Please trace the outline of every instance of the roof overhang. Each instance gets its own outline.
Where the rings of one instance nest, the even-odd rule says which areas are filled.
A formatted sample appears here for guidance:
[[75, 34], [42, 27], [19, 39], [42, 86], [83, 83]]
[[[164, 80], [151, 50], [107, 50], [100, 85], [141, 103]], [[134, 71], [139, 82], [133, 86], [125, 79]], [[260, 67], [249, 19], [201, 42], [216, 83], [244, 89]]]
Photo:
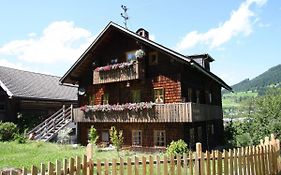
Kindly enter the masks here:
[[0, 85], [5, 92], [6, 92], [10, 99], [13, 95], [12, 92], [8, 89], [4, 83], [0, 80]]

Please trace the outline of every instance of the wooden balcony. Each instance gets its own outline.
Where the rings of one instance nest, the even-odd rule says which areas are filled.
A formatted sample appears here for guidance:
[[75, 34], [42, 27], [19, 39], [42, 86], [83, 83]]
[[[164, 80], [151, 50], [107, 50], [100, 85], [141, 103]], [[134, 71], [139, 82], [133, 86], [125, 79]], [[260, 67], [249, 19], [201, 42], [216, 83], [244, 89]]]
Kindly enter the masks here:
[[222, 119], [223, 114], [222, 113], [222, 108], [219, 106], [207, 105], [203, 104], [187, 103], [172, 103], [168, 104], [157, 104], [151, 109], [146, 110], [139, 112], [130, 111], [114, 112], [103, 112], [85, 113], [78, 108], [75, 108], [73, 112], [74, 121], [77, 122], [126, 122], [130, 123], [139, 122], [195, 122], [211, 120], [216, 119]]
[[[94, 70], [93, 73], [93, 84], [102, 84], [116, 82], [126, 81], [139, 79], [143, 78], [144, 74], [144, 70], [141, 66], [141, 65], [138, 61], [134, 61], [130, 66], [122, 68], [117, 68], [109, 70], [103, 71]], [[114, 67], [114, 65], [109, 65], [109, 67]], [[116, 63], [115, 67], [117, 65]], [[106, 67], [107, 66], [103, 67], [106, 68]]]

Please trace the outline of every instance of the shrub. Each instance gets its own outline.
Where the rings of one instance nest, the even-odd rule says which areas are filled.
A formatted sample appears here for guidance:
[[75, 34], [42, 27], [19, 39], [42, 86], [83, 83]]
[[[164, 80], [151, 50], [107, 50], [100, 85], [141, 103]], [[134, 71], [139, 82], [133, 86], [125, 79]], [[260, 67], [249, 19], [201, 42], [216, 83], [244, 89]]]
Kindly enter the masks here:
[[26, 143], [27, 142], [27, 138], [26, 138], [25, 134], [21, 134], [17, 133], [15, 134], [14, 135], [14, 139], [17, 143], [22, 144]]
[[118, 132], [116, 128], [113, 125], [110, 130], [110, 139], [113, 145], [116, 147], [117, 151], [118, 153], [123, 144], [123, 131], [121, 130]]
[[0, 122], [0, 141], [10, 141], [14, 139], [14, 133], [15, 135], [18, 131], [17, 127], [14, 123], [8, 122], [3, 122], [5, 123]]
[[92, 126], [91, 127], [89, 131], [89, 142], [95, 145], [99, 137], [96, 129]]
[[187, 153], [189, 151], [188, 148], [187, 142], [186, 144], [181, 138], [180, 140], [176, 141], [172, 141], [168, 147], [167, 149], [167, 153], [170, 155], [173, 155]]
[[244, 133], [240, 135], [239, 134], [236, 138], [236, 142], [238, 143], [236, 143], [238, 147], [243, 147], [253, 145], [253, 142], [251, 137], [249, 133]]

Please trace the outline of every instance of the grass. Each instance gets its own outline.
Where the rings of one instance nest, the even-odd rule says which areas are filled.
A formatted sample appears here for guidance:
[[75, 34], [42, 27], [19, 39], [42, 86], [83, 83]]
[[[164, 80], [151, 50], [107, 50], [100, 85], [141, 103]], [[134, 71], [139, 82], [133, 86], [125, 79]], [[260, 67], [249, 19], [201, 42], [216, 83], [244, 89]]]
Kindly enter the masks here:
[[250, 92], [244, 92], [228, 93], [223, 95], [222, 104], [223, 102], [223, 107], [236, 107], [240, 106], [241, 102], [242, 101], [248, 98], [255, 97], [259, 94], [257, 92], [253, 92], [249, 91]]
[[[39, 167], [40, 163], [46, 163], [50, 161], [54, 163], [56, 159], [57, 160], [62, 160], [65, 158], [80, 156], [86, 154], [86, 148], [82, 146], [75, 148], [70, 145], [62, 145], [53, 143], [37, 142], [32, 141], [25, 144], [19, 144], [15, 142], [0, 142], [0, 169], [5, 168], [9, 168], [13, 167], [16, 168], [20, 168], [24, 167], [29, 168], [33, 165]], [[104, 160], [105, 159], [109, 159], [118, 158], [118, 155], [116, 151], [95, 151], [93, 157], [94, 161], [98, 159]], [[138, 152], [126, 151], [122, 151], [118, 154], [125, 159], [129, 157], [140, 156], [148, 156], [148, 154]]]
[[46, 163], [49, 161], [55, 162], [56, 159], [62, 159], [85, 154], [85, 149], [84, 147], [80, 147], [74, 148], [72, 146], [68, 145], [60, 145], [51, 143], [37, 142], [29, 142], [25, 144], [19, 144], [15, 142], [0, 142], [0, 168], [9, 167], [14, 167], [18, 168], [25, 167], [31, 167], [31, 165], [40, 165], [41, 162]]

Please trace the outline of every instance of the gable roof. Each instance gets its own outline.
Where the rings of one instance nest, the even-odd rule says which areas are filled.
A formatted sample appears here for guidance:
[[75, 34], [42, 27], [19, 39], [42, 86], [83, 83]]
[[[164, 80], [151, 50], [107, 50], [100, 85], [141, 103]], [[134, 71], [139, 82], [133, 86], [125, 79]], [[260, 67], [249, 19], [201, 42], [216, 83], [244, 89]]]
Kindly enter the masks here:
[[140, 42], [149, 46], [157, 50], [159, 50], [171, 56], [175, 59], [183, 63], [186, 63], [194, 67], [198, 70], [204, 74], [208, 76], [219, 84], [226, 89], [231, 91], [233, 89], [218, 77], [212, 73], [206, 70], [197, 63], [189, 56], [185, 56], [177, 52], [157, 43], [148, 39], [144, 38], [133, 32], [111, 21], [97, 37], [93, 42], [79, 58], [65, 74], [60, 80], [61, 83], [70, 83], [74, 84], [77, 82], [71, 81], [71, 74], [74, 71], [85, 61], [87, 53], [93, 48], [94, 48], [101, 39], [106, 31], [107, 31], [112, 28], [116, 29], [121, 32], [135, 39]]
[[72, 86], [64, 86], [59, 84], [60, 77], [31, 72], [0, 66], [0, 85], [4, 90], [10, 98], [34, 99], [46, 100], [59, 101], [77, 101], [77, 87]]

